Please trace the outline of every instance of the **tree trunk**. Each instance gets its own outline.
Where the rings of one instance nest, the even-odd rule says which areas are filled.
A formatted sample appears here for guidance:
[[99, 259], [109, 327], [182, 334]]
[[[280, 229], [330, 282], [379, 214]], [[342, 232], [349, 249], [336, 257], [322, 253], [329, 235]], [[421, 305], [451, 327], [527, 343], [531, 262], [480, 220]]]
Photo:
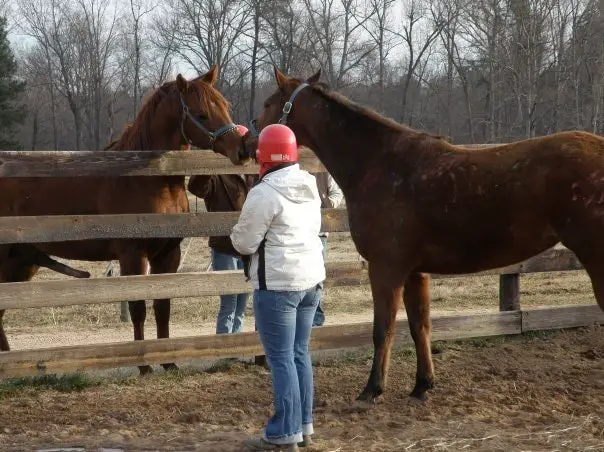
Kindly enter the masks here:
[[260, 23], [260, 9], [259, 0], [256, 0], [254, 7], [254, 38], [252, 51], [251, 70], [251, 84], [250, 91], [249, 114], [250, 119], [256, 117], [254, 116], [255, 110], [256, 88], [257, 56], [259, 43]]
[[39, 126], [39, 111], [38, 109], [34, 109], [33, 115], [32, 134], [31, 147], [31, 151], [36, 150], [38, 138]]

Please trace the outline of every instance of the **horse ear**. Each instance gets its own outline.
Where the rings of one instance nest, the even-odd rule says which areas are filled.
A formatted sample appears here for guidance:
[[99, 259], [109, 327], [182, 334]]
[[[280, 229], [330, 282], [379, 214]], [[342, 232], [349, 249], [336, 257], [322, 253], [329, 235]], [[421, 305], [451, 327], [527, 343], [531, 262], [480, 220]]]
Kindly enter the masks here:
[[184, 92], [187, 90], [189, 82], [179, 73], [177, 76], [176, 81], [177, 87], [180, 92]]
[[306, 82], [310, 84], [318, 82], [319, 79], [321, 75], [321, 68], [319, 68], [319, 69], [315, 74], [308, 78]]
[[218, 76], [219, 68], [217, 64], [215, 64], [207, 73], [201, 76], [201, 78], [204, 82], [209, 84], [210, 85], [214, 85], [217, 80]]
[[278, 67], [274, 64], [274, 72], [277, 83], [278, 86], [281, 91], [285, 92], [287, 88], [288, 82], [288, 77], [280, 71]]

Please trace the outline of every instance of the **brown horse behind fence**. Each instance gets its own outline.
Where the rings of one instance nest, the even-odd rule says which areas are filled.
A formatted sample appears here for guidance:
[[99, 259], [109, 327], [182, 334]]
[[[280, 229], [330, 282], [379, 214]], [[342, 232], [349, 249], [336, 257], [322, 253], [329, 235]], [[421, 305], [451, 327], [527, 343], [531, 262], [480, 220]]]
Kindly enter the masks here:
[[[150, 177], [97, 177], [36, 179], [32, 178], [0, 179], [0, 216], [124, 214], [145, 213], [189, 213], [184, 176], [154, 176]], [[126, 128], [119, 139], [108, 146], [111, 150], [164, 150], [185, 148], [190, 144], [202, 149], [211, 149], [230, 158], [234, 164], [242, 164], [246, 159], [242, 155], [242, 140], [230, 118], [227, 100], [213, 87], [219, 70], [215, 67], [206, 74], [188, 82], [179, 74], [175, 81], [165, 83], [151, 95], [131, 125]], [[104, 261], [119, 260], [122, 275], [145, 275], [149, 266], [152, 274], [176, 272], [180, 261], [180, 238], [160, 239], [141, 239], [90, 240], [37, 244], [33, 245], [41, 252], [67, 259], [91, 261]], [[31, 280], [39, 266], [21, 252], [0, 259], [0, 282], [14, 282]], [[170, 299], [154, 300], [154, 308], [158, 338], [169, 338]], [[134, 301], [129, 303], [135, 341], [144, 339], [145, 301]], [[0, 350], [5, 351], [10, 349], [1, 323], [4, 311], [0, 311]], [[150, 366], [140, 366], [141, 373], [151, 372]], [[174, 363], [164, 364], [164, 368], [175, 368]]]
[[[561, 242], [574, 252], [589, 274], [597, 301], [604, 311], [604, 142], [604, 138], [585, 132], [565, 132], [489, 148], [468, 150], [448, 143], [438, 137], [414, 130], [357, 105], [318, 82], [320, 72], [304, 82], [284, 75], [275, 68], [278, 89], [265, 101], [263, 114], [257, 121], [258, 128], [280, 121], [292, 128], [300, 144], [312, 149], [343, 190], [348, 210], [351, 235], [358, 251], [369, 263], [369, 274], [374, 302], [374, 360], [368, 382], [358, 399], [374, 400], [384, 391], [397, 311], [402, 295], [417, 353], [416, 384], [410, 395], [423, 400], [434, 382], [430, 343], [431, 323], [428, 273], [461, 274], [496, 268], [523, 261]], [[249, 134], [245, 145], [252, 150], [255, 143]]]

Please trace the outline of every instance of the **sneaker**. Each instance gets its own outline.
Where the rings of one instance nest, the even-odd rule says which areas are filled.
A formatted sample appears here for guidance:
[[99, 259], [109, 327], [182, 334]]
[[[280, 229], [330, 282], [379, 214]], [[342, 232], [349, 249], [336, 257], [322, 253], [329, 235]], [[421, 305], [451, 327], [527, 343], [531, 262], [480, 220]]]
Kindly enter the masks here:
[[258, 452], [259, 451], [271, 451], [292, 452], [299, 451], [297, 443], [289, 444], [277, 444], [271, 443], [267, 441], [262, 438], [257, 438], [259, 439], [248, 440], [244, 442], [246, 450]]

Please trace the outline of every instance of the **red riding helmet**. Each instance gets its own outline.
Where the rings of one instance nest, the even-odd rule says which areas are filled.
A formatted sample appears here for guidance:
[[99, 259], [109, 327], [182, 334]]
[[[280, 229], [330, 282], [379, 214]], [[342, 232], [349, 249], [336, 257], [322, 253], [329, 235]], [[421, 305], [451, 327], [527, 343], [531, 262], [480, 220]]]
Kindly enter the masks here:
[[298, 148], [296, 138], [292, 130], [287, 126], [280, 124], [273, 124], [264, 128], [261, 132], [258, 139], [258, 149], [256, 152], [256, 159], [260, 166], [259, 176], [261, 177], [271, 168], [284, 163], [298, 162]]
[[246, 126], [242, 125], [237, 125], [237, 130], [238, 132], [241, 136], [245, 136], [248, 132], [248, 128]]

